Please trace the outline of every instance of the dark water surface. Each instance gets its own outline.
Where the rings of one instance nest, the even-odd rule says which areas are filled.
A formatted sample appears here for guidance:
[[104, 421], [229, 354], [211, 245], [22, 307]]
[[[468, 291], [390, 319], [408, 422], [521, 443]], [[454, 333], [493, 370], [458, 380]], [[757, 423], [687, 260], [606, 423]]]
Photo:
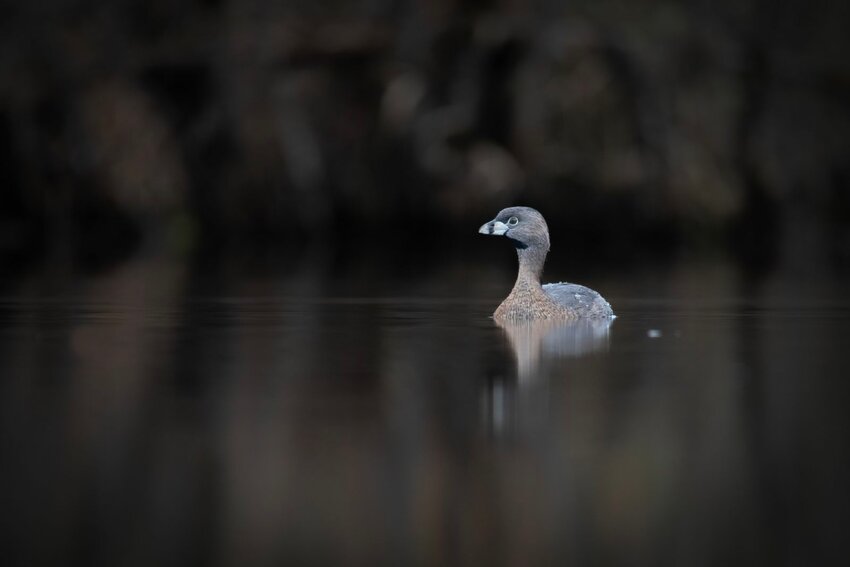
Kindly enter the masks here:
[[753, 282], [720, 261], [614, 275], [586, 272], [572, 277], [603, 292], [620, 316], [610, 325], [498, 327], [488, 316], [512, 283], [512, 265], [465, 260], [435, 267], [419, 278], [364, 268], [337, 274], [316, 266], [256, 273], [236, 268], [198, 273], [179, 259], [152, 257], [136, 259], [101, 275], [84, 277], [45, 272], [12, 282], [0, 296], [0, 347], [3, 473], [2, 496], [4, 564], [191, 565], [377, 564], [466, 565], [836, 565], [848, 552], [848, 379], [850, 371], [850, 296], [841, 277], [788, 271]]

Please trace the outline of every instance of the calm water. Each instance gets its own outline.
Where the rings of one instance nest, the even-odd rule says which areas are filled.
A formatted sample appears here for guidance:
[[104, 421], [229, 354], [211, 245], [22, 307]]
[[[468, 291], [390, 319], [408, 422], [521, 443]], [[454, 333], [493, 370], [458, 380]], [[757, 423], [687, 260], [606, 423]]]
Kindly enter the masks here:
[[[3, 541], [8, 564], [189, 565], [380, 564], [465, 565], [814, 565], [836, 563], [847, 554], [850, 457], [847, 426], [850, 314], [846, 280], [785, 270], [753, 282], [720, 261], [611, 275], [586, 272], [573, 277], [604, 292], [620, 316], [610, 325], [498, 327], [488, 316], [511, 284], [513, 266], [469, 259], [430, 267], [424, 275], [349, 266], [340, 271], [310, 262], [285, 270], [197, 269], [177, 259], [152, 257], [135, 259], [101, 275], [84, 277], [45, 271], [10, 283], [0, 298]], [[570, 276], [554, 267], [550, 279]]]

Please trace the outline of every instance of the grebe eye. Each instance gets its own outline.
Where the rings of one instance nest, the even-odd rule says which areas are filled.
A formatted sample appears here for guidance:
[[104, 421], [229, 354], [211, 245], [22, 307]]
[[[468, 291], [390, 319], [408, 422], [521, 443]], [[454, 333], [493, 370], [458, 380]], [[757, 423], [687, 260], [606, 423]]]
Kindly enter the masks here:
[[517, 217], [511, 217], [508, 221], [508, 223], [507, 224], [512, 227], [517, 225], [519, 221]]

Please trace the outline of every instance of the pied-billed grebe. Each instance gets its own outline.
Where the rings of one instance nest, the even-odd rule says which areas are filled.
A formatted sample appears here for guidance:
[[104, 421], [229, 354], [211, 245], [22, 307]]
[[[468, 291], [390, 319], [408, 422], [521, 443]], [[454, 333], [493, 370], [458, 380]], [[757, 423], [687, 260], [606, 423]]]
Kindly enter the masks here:
[[514, 245], [518, 253], [519, 267], [516, 283], [508, 296], [493, 313], [494, 319], [501, 320], [608, 318], [615, 317], [610, 304], [596, 291], [580, 285], [568, 283], [558, 283], [541, 285], [540, 280], [544, 264], [550, 245], [548, 227], [543, 217], [537, 210], [527, 207], [511, 207], [503, 210], [491, 221], [483, 225], [478, 231], [483, 234], [506, 236]]

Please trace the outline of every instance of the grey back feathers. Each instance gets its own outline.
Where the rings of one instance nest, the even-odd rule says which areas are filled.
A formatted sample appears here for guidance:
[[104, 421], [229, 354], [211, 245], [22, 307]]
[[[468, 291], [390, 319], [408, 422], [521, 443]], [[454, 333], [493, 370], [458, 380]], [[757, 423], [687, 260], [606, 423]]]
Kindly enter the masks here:
[[596, 318], [613, 317], [614, 313], [609, 303], [596, 291], [581, 285], [563, 282], [546, 284], [542, 286], [543, 291], [557, 303], [577, 312], [586, 314], [585, 317]]

